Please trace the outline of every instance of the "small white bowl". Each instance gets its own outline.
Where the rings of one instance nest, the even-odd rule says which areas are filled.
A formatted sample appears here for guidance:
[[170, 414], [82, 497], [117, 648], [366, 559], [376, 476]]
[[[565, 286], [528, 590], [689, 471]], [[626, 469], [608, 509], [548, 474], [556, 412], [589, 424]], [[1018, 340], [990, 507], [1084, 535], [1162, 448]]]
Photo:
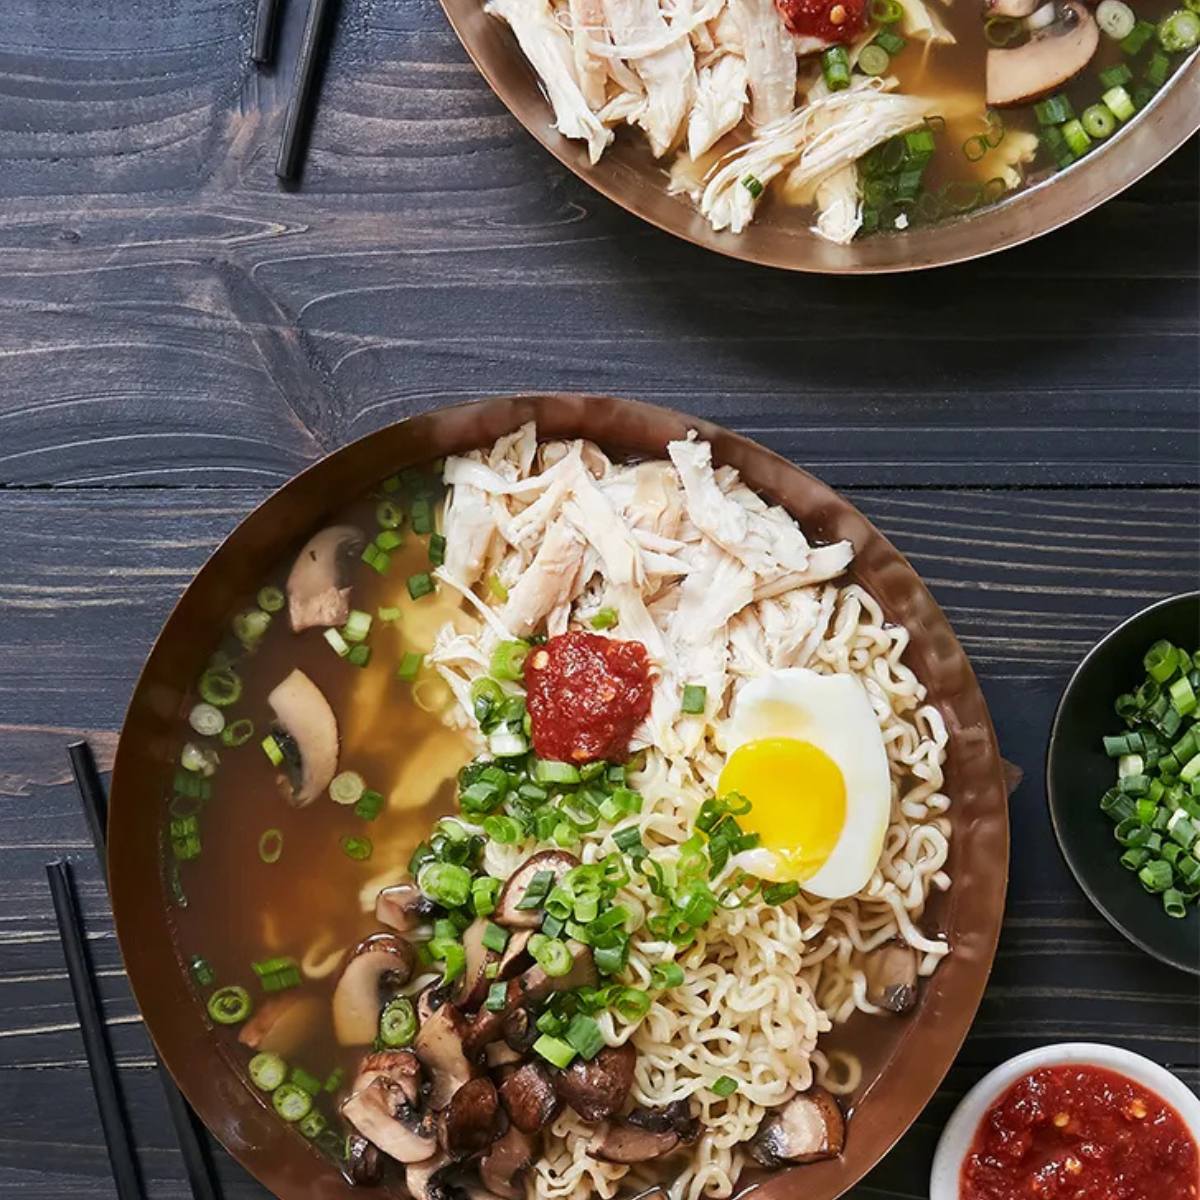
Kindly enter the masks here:
[[1173, 1107], [1196, 1140], [1200, 1144], [1200, 1099], [1171, 1072], [1141, 1055], [1113, 1046], [1095, 1043], [1061, 1043], [1038, 1048], [1014, 1057], [993, 1070], [970, 1090], [953, 1113], [940, 1138], [933, 1162], [930, 1183], [930, 1200], [960, 1200], [960, 1179], [961, 1169], [982, 1119], [989, 1108], [1012, 1084], [1030, 1072], [1045, 1067], [1072, 1064], [1085, 1064], [1111, 1070], [1132, 1079], [1154, 1092]]

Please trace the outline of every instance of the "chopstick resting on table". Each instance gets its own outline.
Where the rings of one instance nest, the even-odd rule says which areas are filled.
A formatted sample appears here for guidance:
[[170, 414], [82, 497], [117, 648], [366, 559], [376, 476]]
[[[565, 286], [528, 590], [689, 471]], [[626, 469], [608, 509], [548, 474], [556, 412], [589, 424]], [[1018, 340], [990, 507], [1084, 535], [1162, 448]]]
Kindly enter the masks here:
[[258, 0], [252, 44], [251, 57], [256, 64], [263, 65], [270, 64], [274, 53], [278, 12], [280, 0]]
[[[197, 1200], [220, 1200], [221, 1193], [214, 1169], [194, 1114], [155, 1051], [155, 1060], [187, 1174], [193, 1197]], [[107, 882], [106, 834], [107, 826], [107, 798], [90, 745], [85, 740], [68, 744], [68, 757], [81, 799], [102, 874]]]
[[93, 1088], [106, 1141], [114, 1181], [119, 1200], [136, 1200], [145, 1196], [139, 1176], [127, 1118], [116, 1083], [116, 1070], [86, 951], [82, 921], [67, 862], [59, 860], [46, 865], [46, 869], [75, 1005], [78, 1016]]
[[278, 177], [286, 181], [294, 180], [299, 173], [307, 146], [316, 93], [331, 26], [331, 16], [337, 0], [310, 0], [294, 75], [292, 91], [285, 117], [281, 143], [275, 170]]

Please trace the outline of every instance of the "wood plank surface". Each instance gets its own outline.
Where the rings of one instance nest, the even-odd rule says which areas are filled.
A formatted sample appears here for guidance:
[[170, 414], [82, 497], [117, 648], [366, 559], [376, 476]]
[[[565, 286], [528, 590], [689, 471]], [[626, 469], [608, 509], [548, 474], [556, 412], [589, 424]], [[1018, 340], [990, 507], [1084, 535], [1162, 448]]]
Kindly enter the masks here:
[[[915, 277], [824, 280], [750, 268], [674, 241], [616, 209], [557, 166], [503, 110], [471, 66], [433, 0], [343, 0], [304, 186], [280, 191], [272, 169], [304, 4], [287, 4], [277, 70], [256, 73], [247, 61], [255, 0], [6, 0], [0, 33], [0, 811], [0, 1197], [105, 1197], [113, 1194], [41, 867], [62, 852], [76, 860], [104, 997], [153, 1200], [188, 1195], [142, 1025], [132, 1003], [64, 756], [65, 741], [86, 734], [107, 765], [136, 672], [163, 617], [207, 553], [271, 489], [329, 449], [418, 410], [498, 392], [570, 389], [631, 395], [691, 411], [748, 433], [842, 488], [911, 558], [947, 611], [980, 674], [1006, 756], [1025, 772], [1011, 803], [1014, 855], [1007, 919], [991, 985], [961, 1059], [924, 1115], [853, 1200], [923, 1198], [936, 1135], [964, 1090], [1003, 1057], [1047, 1041], [1088, 1037], [1129, 1046], [1171, 1066], [1200, 1089], [1200, 1000], [1192, 980], [1151, 963], [1096, 916], [1065, 870], [1046, 819], [1041, 765], [1051, 713], [1072, 666], [1104, 631], [1154, 598], [1195, 586], [1200, 567], [1200, 356], [1197, 352], [1200, 153], [1195, 140], [1122, 196], [1056, 234], [998, 257]], [[265, 1195], [229, 1158], [218, 1156], [228, 1197]]]

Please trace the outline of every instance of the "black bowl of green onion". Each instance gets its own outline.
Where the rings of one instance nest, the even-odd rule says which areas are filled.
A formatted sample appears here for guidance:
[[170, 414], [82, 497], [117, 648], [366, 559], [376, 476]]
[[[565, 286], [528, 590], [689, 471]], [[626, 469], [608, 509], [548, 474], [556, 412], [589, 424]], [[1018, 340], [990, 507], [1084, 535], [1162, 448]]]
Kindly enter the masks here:
[[1200, 591], [1167, 598], [1131, 617], [1101, 640], [1081, 662], [1064, 692], [1051, 729], [1047, 763], [1047, 791], [1051, 817], [1063, 855], [1082, 889], [1105, 917], [1130, 940], [1155, 957], [1182, 970], [1200, 975]]

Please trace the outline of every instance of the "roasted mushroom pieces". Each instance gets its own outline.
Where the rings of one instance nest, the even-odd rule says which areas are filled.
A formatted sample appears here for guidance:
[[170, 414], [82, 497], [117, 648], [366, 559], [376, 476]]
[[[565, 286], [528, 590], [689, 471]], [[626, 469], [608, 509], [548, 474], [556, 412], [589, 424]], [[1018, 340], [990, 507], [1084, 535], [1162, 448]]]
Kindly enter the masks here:
[[415, 952], [410, 943], [392, 934], [380, 933], [366, 938], [350, 951], [334, 990], [332, 1001], [333, 1020], [336, 1037], [340, 1045], [370, 1045], [375, 1039], [378, 1031], [380, 1010], [387, 998], [405, 984], [410, 978], [415, 961]]
[[775, 1167], [788, 1163], [804, 1163], [837, 1156], [841, 1151], [844, 1141], [845, 1125], [841, 1112], [834, 1098], [822, 1088], [814, 1086], [767, 1114], [750, 1144], [751, 1153], [764, 1166]]
[[437, 1125], [438, 1141], [443, 1151], [453, 1158], [465, 1158], [484, 1151], [494, 1138], [499, 1110], [497, 1091], [490, 1079], [481, 1077], [470, 1080], [459, 1088], [439, 1115]]
[[502, 1083], [499, 1090], [500, 1098], [510, 1119], [515, 1126], [526, 1133], [533, 1134], [549, 1123], [560, 1107], [560, 1101], [547, 1069], [534, 1060], [521, 1066]]
[[479, 1172], [482, 1183], [490, 1192], [504, 1200], [521, 1200], [524, 1195], [522, 1176], [535, 1156], [537, 1144], [534, 1138], [513, 1124], [493, 1145], [480, 1162]]
[[423, 1162], [437, 1151], [437, 1135], [432, 1119], [417, 1108], [421, 1098], [420, 1067], [414, 1055], [407, 1051], [396, 1051], [370, 1056], [365, 1059], [348, 1097], [342, 1104], [341, 1113], [360, 1135], [399, 1163]]
[[376, 898], [375, 915], [379, 922], [401, 933], [411, 932], [433, 917], [435, 906], [414, 883], [403, 883], [381, 889]]
[[267, 695], [275, 720], [272, 732], [283, 758], [275, 781], [283, 797], [295, 807], [305, 807], [327, 788], [336, 771], [339, 751], [339, 732], [336, 718], [323, 693], [303, 671], [295, 669]]
[[556, 1075], [555, 1082], [559, 1096], [586, 1122], [596, 1123], [613, 1116], [623, 1108], [632, 1085], [637, 1052], [630, 1043], [616, 1047], [605, 1047], [590, 1061], [577, 1059]]
[[865, 955], [864, 970], [867, 981], [867, 999], [869, 1003], [893, 1013], [906, 1013], [915, 1006], [918, 996], [918, 953], [906, 943], [894, 940], [885, 943]]
[[350, 591], [347, 566], [362, 549], [365, 542], [364, 534], [354, 526], [338, 525], [319, 531], [302, 548], [290, 572], [286, 586], [291, 627], [295, 633], [311, 627], [324, 627], [344, 624], [349, 614]]
[[493, 919], [499, 924], [512, 928], [536, 929], [541, 923], [542, 915], [540, 904], [524, 901], [530, 885], [539, 872], [549, 872], [555, 884], [569, 871], [579, 865], [578, 860], [565, 851], [548, 850], [534, 854], [510, 875], [499, 896]]
[[436, 1010], [419, 1028], [413, 1048], [429, 1076], [431, 1084], [430, 1103], [434, 1109], [440, 1109], [449, 1104], [455, 1093], [477, 1073], [465, 1054], [463, 1039], [468, 1023], [455, 1006], [447, 1002]]

